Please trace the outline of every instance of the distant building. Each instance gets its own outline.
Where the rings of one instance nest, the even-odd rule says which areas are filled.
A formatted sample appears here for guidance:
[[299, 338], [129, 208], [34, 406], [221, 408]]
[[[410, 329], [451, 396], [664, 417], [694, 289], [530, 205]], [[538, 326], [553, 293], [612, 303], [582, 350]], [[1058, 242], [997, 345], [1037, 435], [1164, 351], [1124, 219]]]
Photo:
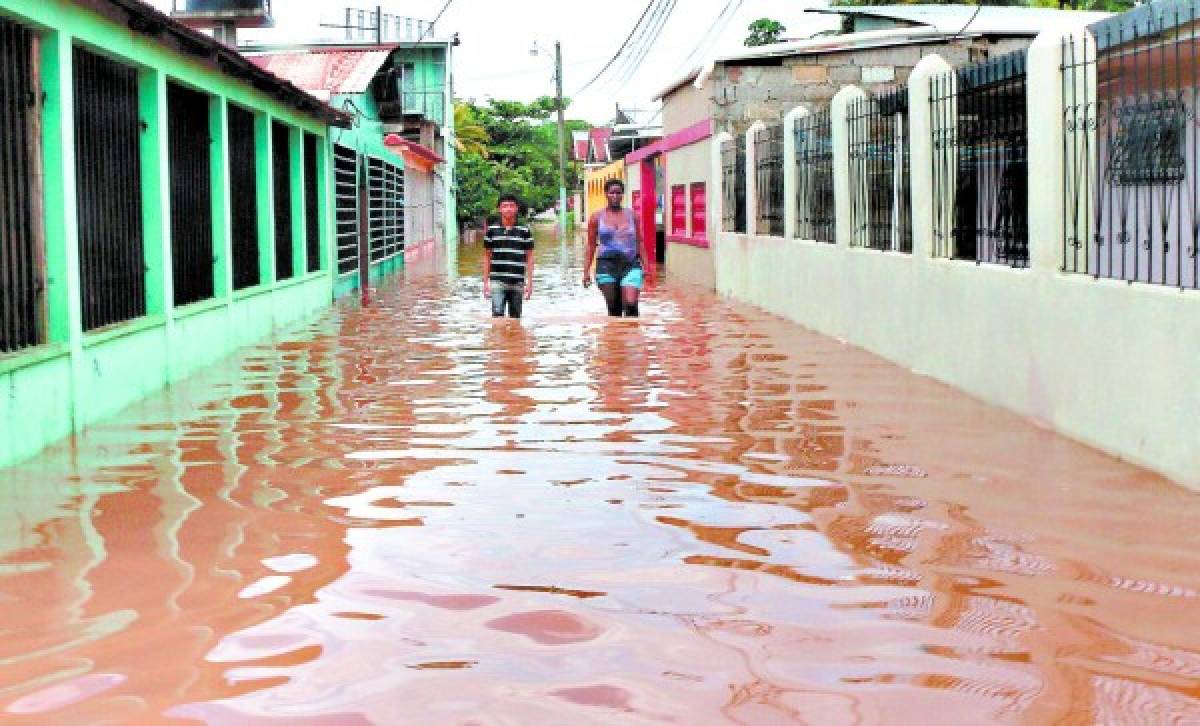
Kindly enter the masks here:
[[450, 70], [454, 39], [424, 39], [417, 41], [382, 43], [356, 41], [312, 43], [301, 47], [244, 46], [242, 50], [261, 67], [354, 116], [354, 128], [333, 137], [338, 176], [339, 293], [356, 289], [372, 278], [388, 274], [400, 266], [405, 258], [434, 245], [456, 243], [455, 158]]
[[584, 197], [586, 205], [584, 218], [604, 206], [603, 184], [609, 179], [614, 178], [614, 170], [619, 169], [623, 175], [624, 165], [619, 163], [627, 155], [652, 144], [662, 137], [661, 114], [659, 110], [623, 109], [617, 105], [613, 120], [605, 126], [595, 127], [585, 132], [577, 132], [573, 139], [572, 153], [574, 160], [582, 162], [585, 167]]

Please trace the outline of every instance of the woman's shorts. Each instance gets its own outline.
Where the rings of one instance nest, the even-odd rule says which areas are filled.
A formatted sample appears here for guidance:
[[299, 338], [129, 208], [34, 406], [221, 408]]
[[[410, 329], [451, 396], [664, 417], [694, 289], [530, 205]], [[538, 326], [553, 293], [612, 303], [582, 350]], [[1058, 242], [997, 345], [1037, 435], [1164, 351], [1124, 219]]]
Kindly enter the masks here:
[[602, 257], [597, 261], [595, 278], [597, 285], [612, 284], [617, 284], [621, 287], [632, 287], [640, 290], [643, 285], [644, 275], [639, 259], [631, 262], [623, 258], [613, 257]]

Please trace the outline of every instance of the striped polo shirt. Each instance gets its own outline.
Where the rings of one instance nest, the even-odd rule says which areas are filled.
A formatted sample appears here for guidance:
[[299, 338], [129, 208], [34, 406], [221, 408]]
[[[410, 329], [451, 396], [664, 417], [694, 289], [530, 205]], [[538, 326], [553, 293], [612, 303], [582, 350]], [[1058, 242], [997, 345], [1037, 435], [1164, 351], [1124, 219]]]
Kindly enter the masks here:
[[534, 244], [532, 234], [527, 226], [519, 225], [508, 227], [499, 224], [488, 226], [484, 241], [485, 247], [492, 251], [491, 273], [489, 278], [493, 281], [514, 284], [524, 284], [526, 271], [526, 251], [532, 249]]

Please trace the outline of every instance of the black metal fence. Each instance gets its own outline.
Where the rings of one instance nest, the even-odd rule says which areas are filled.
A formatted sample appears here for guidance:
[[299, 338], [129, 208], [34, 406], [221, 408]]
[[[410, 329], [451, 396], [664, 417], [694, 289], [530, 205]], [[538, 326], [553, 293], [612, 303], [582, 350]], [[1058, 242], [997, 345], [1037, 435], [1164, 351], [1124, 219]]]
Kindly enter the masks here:
[[847, 113], [848, 128], [851, 246], [912, 253], [910, 158], [908, 139], [908, 90], [902, 87], [896, 91], [870, 99], [860, 99], [851, 103]]
[[833, 174], [833, 149], [831, 116], [828, 108], [798, 119], [795, 127], [796, 201], [796, 234], [798, 238], [827, 243], [835, 243], [835, 208]]
[[351, 273], [359, 269], [359, 244], [360, 222], [358, 175], [359, 156], [354, 149], [336, 143], [333, 148], [335, 191], [335, 233], [337, 249], [337, 269], [339, 274]]
[[272, 150], [275, 254], [275, 271], [277, 280], [291, 279], [295, 275], [294, 226], [292, 204], [292, 157], [291, 130], [285, 125], [279, 122], [272, 122]]
[[377, 262], [401, 254], [404, 249], [404, 169], [375, 157], [368, 157], [367, 164], [369, 243], [371, 262]]
[[756, 215], [757, 219], [756, 233], [774, 236], [784, 235], [783, 150], [783, 125], [772, 125], [755, 132]]
[[1094, 39], [1067, 41], [1063, 49], [1063, 78], [1065, 135], [1063, 269], [1099, 277], [1195, 289], [1200, 283], [1198, 251], [1200, 243], [1200, 181], [1196, 123], [1200, 73], [1196, 65], [1200, 43], [1195, 34], [1197, 10], [1193, 2], [1164, 2], [1144, 6], [1093, 26]]
[[744, 234], [747, 228], [746, 221], [747, 214], [746, 199], [746, 160], [745, 135], [738, 135], [733, 139], [723, 142], [721, 149], [722, 163], [722, 230]]
[[144, 127], [139, 115], [138, 70], [78, 47], [73, 49], [77, 203], [83, 328], [87, 331], [143, 316], [146, 312], [146, 265], [144, 253], [140, 138]]
[[1028, 266], [1028, 203], [1026, 89], [1026, 53], [1019, 51], [933, 78], [930, 99], [934, 160], [934, 255], [1021, 267]]
[[214, 296], [213, 208], [210, 118], [211, 98], [204, 94], [172, 83], [167, 86], [168, 159], [170, 186], [170, 217], [174, 303], [178, 306], [209, 299]]
[[303, 177], [304, 191], [306, 270], [312, 273], [321, 269], [321, 259], [319, 183], [319, 165], [318, 154], [322, 148], [316, 135], [305, 131], [303, 138]]
[[0, 18], [0, 355], [43, 343], [45, 334], [45, 268], [43, 234], [37, 209], [40, 204], [39, 86], [37, 72], [37, 38], [30, 29]]
[[255, 118], [253, 113], [229, 104], [228, 109], [228, 158], [231, 204], [232, 269], [234, 290], [240, 290], [261, 284], [261, 265], [258, 241], [258, 194], [257, 187]]

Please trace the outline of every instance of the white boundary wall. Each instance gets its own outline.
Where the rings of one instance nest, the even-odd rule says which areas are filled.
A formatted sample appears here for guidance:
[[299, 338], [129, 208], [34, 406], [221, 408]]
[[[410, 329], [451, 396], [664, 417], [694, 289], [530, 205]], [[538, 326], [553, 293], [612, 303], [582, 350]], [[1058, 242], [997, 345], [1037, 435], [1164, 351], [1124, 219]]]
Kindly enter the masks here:
[[[863, 348], [1004, 407], [1029, 416], [1068, 435], [1165, 474], [1190, 487], [1200, 487], [1200, 292], [1061, 273], [1063, 209], [1062, 31], [1046, 31], [1029, 48], [1027, 87], [1029, 135], [1030, 268], [1020, 269], [932, 257], [932, 152], [929, 130], [929, 79], [949, 66], [935, 55], [922, 60], [909, 81], [914, 254], [850, 248], [846, 228], [846, 154], [843, 134], [835, 148], [838, 233], [835, 246], [791, 238], [795, 208], [794, 163], [784, 163], [788, 238], [715, 233], [714, 250], [718, 291]], [[845, 126], [845, 104], [859, 89], [841, 92], [833, 105], [835, 135]], [[720, 200], [719, 138], [714, 145], [713, 201]], [[790, 128], [801, 111], [787, 116], [784, 141], [790, 151]], [[754, 167], [748, 162], [748, 197], [752, 195]], [[720, 205], [714, 203], [715, 223], [720, 224]]]

